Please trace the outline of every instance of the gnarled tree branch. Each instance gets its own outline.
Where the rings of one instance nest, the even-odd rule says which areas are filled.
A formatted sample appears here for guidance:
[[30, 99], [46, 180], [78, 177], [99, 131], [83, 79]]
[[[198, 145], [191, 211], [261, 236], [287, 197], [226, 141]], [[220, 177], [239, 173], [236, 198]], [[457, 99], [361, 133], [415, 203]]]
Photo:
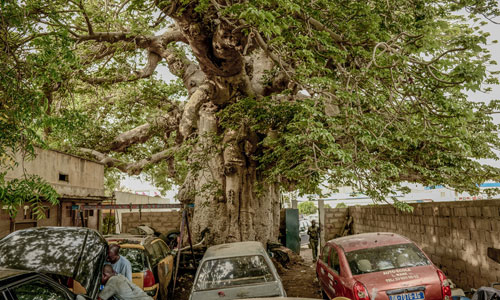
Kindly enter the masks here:
[[342, 37], [338, 34], [334, 32], [329, 28], [317, 20], [309, 16], [302, 14], [297, 13], [296, 12], [295, 17], [299, 18], [313, 26], [316, 30], [323, 31], [327, 32], [333, 40], [339, 43], [344, 43], [347, 41], [344, 41]]
[[95, 157], [101, 163], [110, 168], [115, 168], [121, 171], [130, 175], [139, 175], [146, 166], [148, 165], [157, 163], [163, 160], [169, 160], [174, 158], [175, 151], [177, 150], [177, 147], [173, 147], [154, 154], [149, 157], [136, 162], [128, 163], [117, 159], [95, 150], [90, 149], [86, 148], [79, 148], [79, 151], [89, 154]]
[[96, 33], [85, 35], [80, 35], [75, 39], [79, 42], [88, 41], [107, 42], [111, 43], [124, 42], [133, 42], [137, 45], [145, 48], [149, 43], [151, 43], [154, 37], [150, 36], [134, 35], [128, 32], [94, 32]]
[[135, 128], [128, 131], [122, 133], [115, 138], [112, 142], [110, 146], [110, 151], [121, 152], [125, 151], [129, 147], [134, 144], [142, 143], [148, 140], [154, 133], [153, 128], [157, 127], [162, 128], [164, 133], [167, 134], [174, 131], [178, 129], [178, 126], [180, 122], [181, 112], [177, 107], [166, 115], [159, 117], [153, 121], [139, 126]]
[[109, 78], [110, 77], [88, 78], [84, 77], [83, 80], [89, 83], [94, 84], [111, 83], [126, 82], [135, 81], [139, 79], [150, 77], [154, 72], [161, 58], [158, 54], [152, 52], [148, 52], [148, 61], [145, 67], [141, 70], [135, 72], [135, 74], [123, 75], [115, 77]]
[[215, 84], [210, 81], [205, 81], [191, 96], [186, 104], [180, 121], [179, 130], [180, 134], [186, 139], [191, 133], [192, 129], [196, 127], [196, 122], [199, 117], [199, 110], [202, 104], [210, 100], [210, 99], [214, 94], [216, 90]]

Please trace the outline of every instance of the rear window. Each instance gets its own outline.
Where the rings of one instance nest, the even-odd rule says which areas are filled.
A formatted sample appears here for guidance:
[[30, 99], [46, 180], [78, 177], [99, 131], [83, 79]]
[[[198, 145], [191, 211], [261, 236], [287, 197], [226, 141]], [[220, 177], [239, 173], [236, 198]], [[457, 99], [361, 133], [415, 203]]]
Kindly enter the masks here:
[[132, 268], [132, 273], [137, 273], [142, 272], [148, 269], [149, 269], [147, 260], [145, 255], [144, 250], [135, 248], [120, 248], [120, 255], [124, 256], [126, 259], [130, 261]]
[[215, 289], [243, 285], [264, 283], [276, 280], [264, 258], [260, 255], [253, 255], [209, 260], [204, 262], [200, 268], [199, 276], [195, 285], [194, 290], [198, 291], [201, 290]]
[[381, 271], [394, 269], [429, 265], [430, 263], [423, 253], [413, 243], [401, 244], [364, 249], [348, 252], [345, 254], [353, 275], [357, 275]]

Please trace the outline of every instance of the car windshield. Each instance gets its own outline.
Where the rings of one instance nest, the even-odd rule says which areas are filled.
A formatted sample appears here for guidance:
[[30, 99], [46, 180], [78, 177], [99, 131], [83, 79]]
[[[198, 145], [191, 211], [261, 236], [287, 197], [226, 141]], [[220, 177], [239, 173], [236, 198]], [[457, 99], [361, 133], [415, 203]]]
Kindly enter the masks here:
[[381, 271], [394, 269], [429, 265], [430, 263], [424, 254], [413, 243], [400, 244], [357, 250], [345, 253], [348, 261], [352, 274], [356, 275]]
[[196, 291], [250, 284], [256, 284], [274, 281], [275, 279], [269, 267], [264, 258], [260, 255], [254, 255], [250, 256], [245, 256], [235, 257], [216, 259], [205, 261], [201, 267], [197, 281], [194, 288]]
[[144, 250], [136, 248], [122, 248], [124, 247], [120, 248], [120, 255], [124, 256], [126, 259], [130, 261], [132, 268], [132, 273], [137, 273], [145, 271], [147, 269], [147, 263], [146, 258], [144, 252]]

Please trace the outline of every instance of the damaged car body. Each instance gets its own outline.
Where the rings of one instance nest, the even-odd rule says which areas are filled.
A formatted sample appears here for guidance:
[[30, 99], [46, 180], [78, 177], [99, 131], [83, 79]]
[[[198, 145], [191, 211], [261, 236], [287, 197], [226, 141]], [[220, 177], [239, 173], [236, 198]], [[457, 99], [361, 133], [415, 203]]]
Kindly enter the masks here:
[[77, 294], [82, 294], [88, 299], [96, 299], [101, 282], [101, 272], [106, 259], [108, 246], [102, 235], [93, 229], [73, 227], [40, 227], [16, 231], [0, 240], [0, 267], [38, 272], [48, 275]]

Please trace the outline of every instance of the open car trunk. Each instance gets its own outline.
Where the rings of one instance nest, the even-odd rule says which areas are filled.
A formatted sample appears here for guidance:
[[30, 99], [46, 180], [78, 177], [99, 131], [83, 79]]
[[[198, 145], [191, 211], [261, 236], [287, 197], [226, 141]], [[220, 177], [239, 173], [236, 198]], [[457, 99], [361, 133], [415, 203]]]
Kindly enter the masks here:
[[86, 291], [88, 296], [92, 299], [96, 298], [101, 279], [101, 272], [107, 253], [107, 244], [103, 237], [96, 231], [88, 228], [66, 227], [41, 227], [16, 231], [3, 238], [0, 242], [0, 267], [27, 270], [50, 274], [55, 274], [72, 278], [80, 283]]

